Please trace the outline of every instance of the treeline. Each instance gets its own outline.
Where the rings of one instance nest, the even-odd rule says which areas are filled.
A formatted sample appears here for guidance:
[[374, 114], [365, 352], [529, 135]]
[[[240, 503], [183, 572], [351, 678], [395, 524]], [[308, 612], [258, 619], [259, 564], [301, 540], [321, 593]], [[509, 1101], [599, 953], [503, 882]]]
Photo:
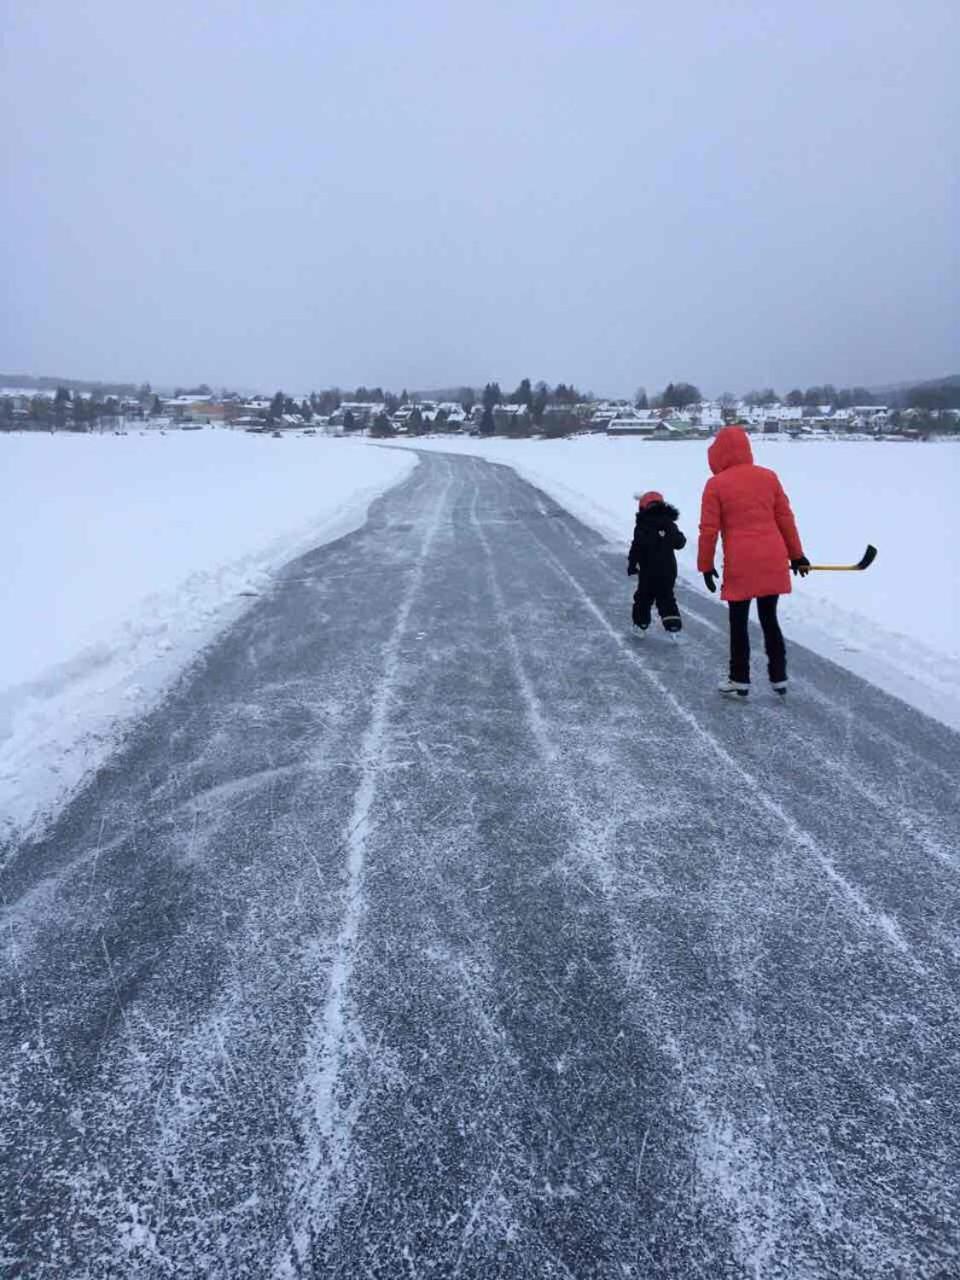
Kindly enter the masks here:
[[[746, 404], [763, 407], [776, 404], [813, 409], [826, 405], [833, 409], [843, 409], [859, 406], [886, 405], [891, 408], [935, 410], [960, 408], [960, 377], [950, 377], [941, 380], [896, 388], [885, 392], [872, 391], [864, 386], [837, 388], [830, 384], [812, 386], [805, 389], [795, 388], [781, 396], [772, 388], [750, 391], [742, 398]], [[728, 393], [721, 397], [721, 403], [737, 404], [736, 398]]]
[[55, 391], [62, 387], [75, 391], [89, 393], [104, 402], [111, 397], [119, 398], [137, 395], [138, 385], [131, 383], [106, 383], [99, 381], [87, 381], [58, 377], [37, 376], [25, 374], [0, 374], [0, 395], [5, 390], [15, 389], [45, 391]]
[[872, 406], [883, 402], [880, 398], [865, 387], [859, 386], [838, 389], [830, 384], [812, 386], [805, 389], [795, 388], [781, 396], [772, 388], [750, 391], [743, 398], [744, 402], [753, 406], [762, 407], [780, 403], [792, 407], [816, 408], [827, 405], [832, 409], [860, 406]]
[[895, 391], [891, 397], [891, 403], [900, 408], [910, 408], [929, 411], [935, 411], [960, 408], [960, 377], [951, 377], [938, 382], [924, 383], [902, 391]]
[[119, 396], [93, 394], [83, 395], [60, 386], [52, 398], [47, 395], [37, 395], [28, 399], [24, 413], [15, 411], [13, 398], [0, 394], [0, 429], [10, 430], [18, 419], [26, 419], [32, 426], [52, 430], [69, 430], [85, 432], [102, 425], [114, 425], [119, 418], [145, 418], [153, 410], [159, 413], [159, 399], [155, 397], [133, 409], [128, 402], [125, 407]]

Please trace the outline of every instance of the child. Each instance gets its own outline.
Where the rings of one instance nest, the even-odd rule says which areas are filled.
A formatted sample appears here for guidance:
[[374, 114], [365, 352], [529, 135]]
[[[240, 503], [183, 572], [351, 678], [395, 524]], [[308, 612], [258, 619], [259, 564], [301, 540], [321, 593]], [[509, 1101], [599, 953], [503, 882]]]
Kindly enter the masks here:
[[681, 631], [682, 622], [674, 592], [677, 573], [676, 551], [685, 547], [686, 539], [675, 523], [679, 514], [676, 508], [666, 504], [660, 492], [650, 491], [639, 496], [633, 539], [630, 547], [627, 572], [630, 576], [636, 575], [638, 580], [633, 603], [632, 615], [634, 625], [643, 634], [651, 623], [651, 607], [655, 602], [663, 627], [667, 632], [674, 633]]
[[730, 643], [729, 678], [720, 683], [718, 692], [732, 698], [746, 698], [750, 688], [750, 654], [748, 619], [751, 599], [756, 599], [767, 659], [768, 675], [772, 690], [782, 697], [787, 691], [786, 649], [777, 617], [778, 596], [791, 592], [790, 571], [805, 577], [809, 569], [788, 499], [775, 472], [754, 464], [749, 438], [741, 426], [731, 425], [721, 429], [708, 450], [708, 461], [713, 475], [703, 490], [697, 567], [711, 593], [716, 591], [715, 553], [718, 536], [723, 540], [724, 564], [721, 596], [729, 605]]

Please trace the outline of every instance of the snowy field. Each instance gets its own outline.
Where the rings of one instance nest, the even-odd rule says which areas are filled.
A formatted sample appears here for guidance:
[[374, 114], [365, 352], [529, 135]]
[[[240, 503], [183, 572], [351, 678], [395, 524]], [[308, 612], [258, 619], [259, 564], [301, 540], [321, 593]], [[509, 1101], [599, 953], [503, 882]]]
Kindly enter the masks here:
[[6, 551], [0, 603], [0, 830], [24, 826], [61, 800], [114, 745], [126, 719], [143, 712], [219, 628], [236, 618], [269, 580], [271, 572], [297, 554], [363, 525], [371, 500], [411, 472], [414, 460], [398, 452], [374, 451], [355, 441], [290, 436], [280, 439], [221, 430], [127, 435], [11, 434], [0, 437], [5, 500], [0, 511], [0, 531]]
[[[848, 563], [859, 559], [868, 541], [879, 548], [878, 560], [867, 573], [815, 574], [794, 582], [794, 592], [781, 605], [787, 635], [951, 726], [960, 729], [960, 576], [955, 553], [960, 540], [960, 443], [801, 442], [754, 439], [755, 461], [777, 470], [790, 497], [807, 555], [815, 563]], [[447, 437], [410, 442], [410, 447], [474, 454], [510, 465], [626, 553], [635, 511], [634, 494], [656, 488], [679, 509], [688, 544], [679, 557], [681, 574], [697, 589], [707, 594], [695, 564], [701, 488], [709, 475], [705, 441], [652, 442], [596, 435], [555, 441]], [[629, 601], [632, 585], [624, 578], [624, 600]]]

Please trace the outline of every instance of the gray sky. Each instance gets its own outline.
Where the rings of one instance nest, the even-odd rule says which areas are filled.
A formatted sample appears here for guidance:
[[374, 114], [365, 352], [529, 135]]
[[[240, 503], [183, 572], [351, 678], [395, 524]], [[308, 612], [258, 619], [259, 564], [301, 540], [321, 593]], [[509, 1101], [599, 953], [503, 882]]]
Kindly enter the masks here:
[[960, 371], [960, 80], [957, 0], [373, 0], [9, 0], [5, 6], [0, 101], [7, 122], [0, 269], [9, 295], [0, 324], [0, 370], [184, 383], [198, 380], [301, 391], [332, 384], [412, 387], [540, 377], [618, 395], [684, 377], [713, 392], [826, 381], [867, 384]]

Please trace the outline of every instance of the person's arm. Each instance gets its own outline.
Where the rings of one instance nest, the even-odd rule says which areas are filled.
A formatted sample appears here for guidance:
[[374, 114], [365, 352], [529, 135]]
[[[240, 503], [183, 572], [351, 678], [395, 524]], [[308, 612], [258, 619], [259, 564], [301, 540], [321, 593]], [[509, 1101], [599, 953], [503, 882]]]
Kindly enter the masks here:
[[671, 522], [669, 529], [669, 538], [670, 546], [675, 550], [681, 550], [686, 544], [687, 540], [684, 534], [679, 529], [675, 522]]
[[791, 561], [806, 560], [789, 500], [779, 481], [777, 479], [774, 500], [774, 514], [776, 522], [787, 549], [788, 557]]
[[713, 481], [708, 479], [702, 497], [699, 533], [697, 567], [699, 572], [707, 573], [715, 569], [716, 542], [720, 532], [722, 519], [721, 506]]

